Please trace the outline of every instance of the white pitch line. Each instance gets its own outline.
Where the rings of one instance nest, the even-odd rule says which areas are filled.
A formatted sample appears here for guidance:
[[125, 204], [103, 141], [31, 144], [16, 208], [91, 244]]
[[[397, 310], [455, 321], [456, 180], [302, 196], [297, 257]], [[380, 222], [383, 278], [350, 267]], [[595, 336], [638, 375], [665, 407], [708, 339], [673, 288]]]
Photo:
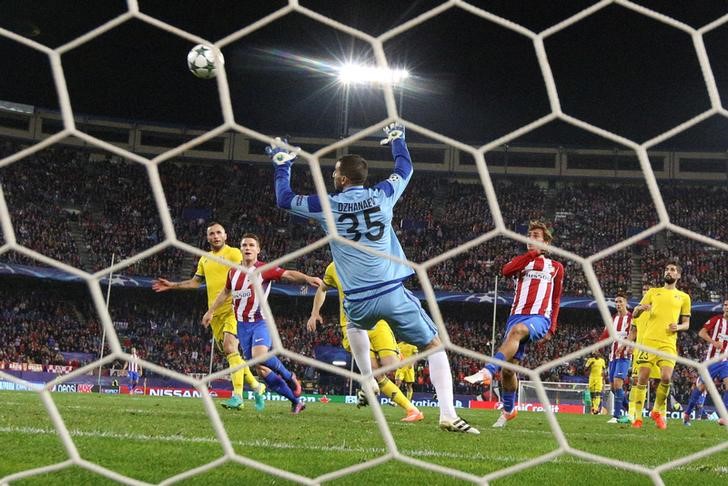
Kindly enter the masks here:
[[[255, 440], [253, 441], [231, 441], [231, 444], [249, 448], [265, 448], [287, 450], [300, 450], [322, 452], [335, 452], [353, 454], [363, 454], [382, 455], [388, 451], [384, 448], [375, 448], [352, 447], [345, 444], [328, 446], [306, 445], [270, 441], [266, 440]], [[85, 431], [74, 429], [69, 431], [70, 435], [74, 437], [107, 438], [118, 440], [152, 441], [163, 442], [200, 443], [219, 444], [218, 439], [211, 437], [193, 437], [178, 435], [165, 435], [155, 436], [143, 434], [120, 433], [97, 431]], [[427, 458], [442, 458], [472, 461], [484, 461], [506, 463], [519, 463], [533, 458], [526, 456], [521, 457], [498, 455], [490, 455], [478, 453], [468, 454], [438, 451], [426, 449], [422, 450], [411, 450], [401, 449], [400, 452], [408, 456]], [[27, 427], [0, 427], [0, 433], [38, 435], [58, 435], [54, 429]], [[724, 466], [711, 467], [707, 469], [703, 466], [686, 466], [670, 469], [677, 470], [708, 472], [719, 474], [728, 474], [728, 467]], [[568, 455], [557, 457], [553, 462], [577, 464], [585, 464], [589, 461], [582, 461]]]

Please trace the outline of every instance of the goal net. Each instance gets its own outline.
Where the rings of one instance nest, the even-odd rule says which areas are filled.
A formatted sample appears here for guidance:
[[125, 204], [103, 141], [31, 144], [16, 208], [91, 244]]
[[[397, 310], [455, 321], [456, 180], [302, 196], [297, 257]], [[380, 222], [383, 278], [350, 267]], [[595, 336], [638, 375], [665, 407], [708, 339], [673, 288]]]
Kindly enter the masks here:
[[[126, 13], [57, 48], [50, 48], [6, 29], [0, 29], [0, 36], [48, 56], [61, 108], [64, 129], [40, 143], [0, 159], [0, 167], [8, 166], [69, 136], [79, 137], [83, 142], [139, 163], [147, 172], [164, 240], [117, 266], [114, 271], [141, 260], [159, 250], [170, 246], [199, 258], [206, 253], [179, 240], [166, 205], [165, 191], [159, 176], [159, 164], [204, 143], [228, 129], [263, 144], [274, 143], [272, 138], [238, 124], [232, 115], [230, 91], [223, 66], [217, 80], [224, 117], [224, 124], [154, 159], [139, 155], [90, 135], [76, 126], [61, 56], [130, 20], [147, 23], [192, 43], [210, 43], [221, 50], [238, 39], [268, 25], [286, 22], [285, 15], [295, 13], [362, 40], [370, 46], [379, 65], [388, 65], [383, 43], [451, 9], [459, 9], [518, 35], [532, 44], [549, 103], [548, 114], [477, 148], [405, 120], [408, 129], [472, 156], [493, 218], [493, 230], [441, 254], [427, 254], [428, 261], [410, 264], [420, 281], [428, 307], [438, 325], [445, 349], [481, 361], [489, 359], [482, 350], [456, 346], [449, 337], [427, 271], [437, 271], [436, 265], [469, 251], [473, 246], [501, 237], [523, 245], [529, 240], [509, 227], [500, 207], [484, 154], [552, 121], [559, 121], [633, 150], [639, 160], [636, 172], [643, 172], [648, 194], [657, 210], [658, 222], [648, 229], [590, 256], [553, 247], [553, 254], [571, 260], [574, 269], [583, 270], [584, 286], [593, 289], [603, 323], [611, 323], [609, 310], [594, 269], [599, 261], [659, 231], [667, 230], [728, 252], [728, 244], [671, 223], [647, 151], [715, 114], [726, 117], [703, 39], [706, 34], [728, 23], [728, 15], [697, 29], [628, 0], [601, 1], [539, 33], [463, 1], [455, 0], [444, 3], [376, 37], [321, 14], [301, 4], [316, 3], [291, 0], [284, 7], [226, 37], [210, 41], [144, 14], [136, 0], [128, 0]], [[706, 111], [644, 142], [635, 142], [567, 114], [563, 109], [543, 40], [587, 18], [613, 3], [683, 33], [692, 40], [711, 105]], [[144, 363], [144, 369], [192, 384], [199, 392], [223, 452], [221, 458], [164, 480], [165, 485], [203, 474], [227, 462], [256, 469], [264, 474], [303, 484], [318, 484], [339, 479], [387, 462], [396, 462], [478, 484], [483, 484], [565, 456], [643, 474], [656, 484], [663, 484], [662, 473], [727, 448], [720, 445], [658, 465], [649, 466], [581, 451], [569, 442], [554, 414], [555, 408], [572, 407], [583, 410], [584, 385], [540, 381], [539, 373], [618, 340], [616, 332], [610, 327], [610, 340], [584, 347], [573, 355], [564, 355], [548, 363], [538, 364], [524, 373], [529, 380], [521, 382], [519, 403], [542, 407], [558, 448], [483, 476], [417, 459], [399, 449], [377, 402], [373, 403], [375, 422], [387, 448], [381, 457], [315, 477], [306, 477], [256, 461], [236, 452], [207, 390], [208, 381], [225, 373], [218, 373], [201, 380], [177, 373], [155, 363]], [[50, 393], [53, 387], [118, 359], [131, 360], [121, 345], [104, 302], [100, 282], [105, 272], [91, 273], [32, 252], [18, 243], [5, 198], [0, 189], [0, 213], [3, 237], [1, 252], [17, 251], [88, 282], [93, 304], [107, 336], [111, 353], [100, 363], [92, 363], [39, 388], [0, 370], [0, 378], [35, 389], [64, 445], [68, 460], [0, 477], [0, 485], [76, 466], [129, 485], [140, 482], [83, 458]], [[386, 118], [341, 141], [314, 151], [302, 150], [299, 165], [309, 165], [319, 199], [326, 200], [327, 191], [319, 160], [333, 151], [378, 133], [389, 122], [401, 119], [393, 87], [385, 87]], [[278, 335], [274, 335], [274, 347], [279, 354], [345, 377], [353, 376], [348, 371], [301, 356], [295, 349], [283, 349]], [[334, 239], [345, 240], [337, 234], [331, 212], [327, 213], [330, 232], [325, 237], [270, 263], [282, 264], [318, 248]], [[708, 383], [708, 389], [722, 417], [728, 418], [715, 385]], [[680, 363], [694, 366], [704, 374], [707, 366], [679, 358]], [[269, 306], [263, 301], [265, 313], [271, 315]], [[256, 293], [264, 293], [256, 280]]]

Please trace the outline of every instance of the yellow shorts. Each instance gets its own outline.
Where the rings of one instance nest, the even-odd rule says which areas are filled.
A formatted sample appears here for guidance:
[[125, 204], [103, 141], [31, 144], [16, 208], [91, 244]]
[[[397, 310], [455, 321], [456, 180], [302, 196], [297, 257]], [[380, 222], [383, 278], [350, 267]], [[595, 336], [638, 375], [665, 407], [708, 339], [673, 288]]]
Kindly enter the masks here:
[[224, 338], [224, 333], [227, 332], [236, 336], [237, 336], [237, 321], [233, 313], [231, 312], [225, 314], [215, 315], [211, 321], [212, 332], [216, 342], [221, 346]]
[[[380, 319], [372, 329], [368, 331], [371, 347], [371, 355], [373, 359], [380, 359], [389, 356], [399, 356], [399, 349], [394, 335], [390, 327], [386, 321]], [[346, 351], [351, 351], [348, 338], [344, 332], [342, 345]]]
[[[632, 363], [632, 373], [633, 383], [636, 383], [636, 379], [639, 373], [639, 366], [636, 359], [638, 350], [634, 355]], [[659, 366], [651, 366], [650, 374], [649, 379], [659, 379], [661, 376]]]
[[395, 378], [396, 381], [401, 381], [407, 383], [414, 383], [415, 379], [415, 373], [414, 366], [409, 366], [405, 367], [396, 369]]
[[[640, 350], [636, 350], [636, 357], [635, 362], [639, 368], [647, 367], [651, 367], [651, 378], [652, 376], [652, 372], [655, 368], [659, 369], [664, 366], [668, 366], [674, 368], [676, 361], [673, 359], [665, 358], [659, 355]], [[659, 344], [644, 342], [643, 344], [654, 348], [667, 354], [676, 356], [677, 352], [675, 347], [671, 345]]]
[[600, 393], [603, 389], [603, 381], [601, 377], [595, 378], [593, 380], [590, 376], [589, 383], [589, 388], [590, 392], [595, 392]]

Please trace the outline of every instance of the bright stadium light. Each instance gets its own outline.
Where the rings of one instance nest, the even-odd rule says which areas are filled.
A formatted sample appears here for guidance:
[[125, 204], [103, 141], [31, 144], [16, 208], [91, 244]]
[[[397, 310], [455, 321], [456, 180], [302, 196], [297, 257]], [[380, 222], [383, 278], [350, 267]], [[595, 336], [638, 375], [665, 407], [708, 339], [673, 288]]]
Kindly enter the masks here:
[[334, 360], [336, 361], [332, 361], [332, 363], [334, 366], [338, 366], [343, 367], [347, 365], [347, 363], [346, 361]]
[[404, 82], [409, 76], [408, 70], [404, 69], [395, 69], [383, 68], [371, 65], [347, 63], [342, 65], [338, 68], [338, 81], [343, 84], [347, 85], [354, 84], [367, 84], [390, 85], [396, 86]]

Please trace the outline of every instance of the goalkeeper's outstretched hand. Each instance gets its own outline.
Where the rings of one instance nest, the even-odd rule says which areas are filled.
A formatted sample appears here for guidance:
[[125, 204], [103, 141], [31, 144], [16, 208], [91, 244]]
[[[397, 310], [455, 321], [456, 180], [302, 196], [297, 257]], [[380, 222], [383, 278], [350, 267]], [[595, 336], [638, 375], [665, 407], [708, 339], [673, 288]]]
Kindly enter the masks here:
[[276, 165], [291, 164], [296, 157], [299, 147], [294, 147], [294, 150], [289, 150], [279, 145], [280, 144], [288, 144], [288, 138], [281, 139], [280, 137], [276, 137], [273, 144], [265, 148], [266, 153]]
[[405, 128], [403, 124], [399, 123], [392, 123], [382, 128], [386, 135], [386, 138], [382, 139], [380, 142], [381, 145], [385, 145], [389, 144], [392, 140], [399, 139], [405, 140]]

